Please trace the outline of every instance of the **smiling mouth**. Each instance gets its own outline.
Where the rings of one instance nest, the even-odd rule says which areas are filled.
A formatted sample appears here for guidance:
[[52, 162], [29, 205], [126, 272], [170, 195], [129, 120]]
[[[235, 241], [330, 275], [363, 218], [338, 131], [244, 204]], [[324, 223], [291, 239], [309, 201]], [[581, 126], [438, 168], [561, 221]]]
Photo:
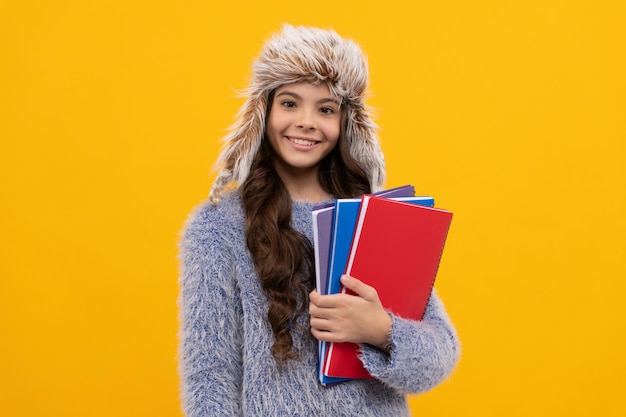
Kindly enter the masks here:
[[316, 141], [299, 138], [291, 137], [287, 137], [288, 140], [293, 143], [297, 145], [304, 146], [312, 146], [316, 144], [317, 143]]

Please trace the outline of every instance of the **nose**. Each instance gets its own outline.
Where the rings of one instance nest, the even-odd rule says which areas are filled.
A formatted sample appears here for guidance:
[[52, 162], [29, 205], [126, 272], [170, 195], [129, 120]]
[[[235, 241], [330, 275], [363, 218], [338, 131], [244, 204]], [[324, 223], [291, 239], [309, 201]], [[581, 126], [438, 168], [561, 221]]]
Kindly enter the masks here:
[[300, 128], [308, 130], [312, 130], [315, 129], [315, 120], [314, 116], [310, 110], [304, 109], [300, 113], [296, 125]]

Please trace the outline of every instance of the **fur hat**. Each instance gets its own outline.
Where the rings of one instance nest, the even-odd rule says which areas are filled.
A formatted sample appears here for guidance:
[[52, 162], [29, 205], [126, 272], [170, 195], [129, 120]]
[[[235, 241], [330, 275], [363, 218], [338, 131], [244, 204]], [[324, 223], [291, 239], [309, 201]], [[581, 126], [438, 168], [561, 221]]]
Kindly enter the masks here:
[[380, 190], [384, 181], [385, 165], [377, 134], [377, 127], [365, 102], [368, 85], [368, 68], [366, 58], [357, 44], [341, 37], [334, 31], [314, 28], [283, 25], [282, 31], [267, 40], [259, 56], [253, 64], [253, 74], [251, 84], [244, 94], [246, 99], [229, 133], [223, 138], [224, 146], [217, 161], [219, 172], [212, 186], [209, 197], [214, 203], [218, 202], [225, 187], [234, 184], [242, 185], [248, 175], [254, 158], [264, 138], [268, 99], [270, 93], [282, 85], [297, 82], [326, 83], [331, 93], [341, 99], [341, 106], [347, 106], [347, 120], [346, 137], [351, 154], [368, 175], [372, 191]]

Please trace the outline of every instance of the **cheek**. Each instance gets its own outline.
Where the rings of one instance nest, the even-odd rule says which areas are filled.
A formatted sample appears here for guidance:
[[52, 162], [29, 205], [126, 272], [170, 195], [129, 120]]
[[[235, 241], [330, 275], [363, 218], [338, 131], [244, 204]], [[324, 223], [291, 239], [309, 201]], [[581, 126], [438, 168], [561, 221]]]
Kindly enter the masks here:
[[328, 145], [326, 151], [326, 155], [327, 155], [333, 151], [334, 149], [338, 147], [339, 143], [339, 136], [340, 132], [339, 129], [338, 129], [331, 131], [327, 131], [328, 135], [326, 136]]
[[277, 135], [279, 134], [277, 128], [276, 124], [270, 118], [267, 123], [265, 131], [265, 135], [267, 139], [268, 142], [273, 150], [276, 150]]
[[279, 123], [280, 125], [280, 117], [276, 116], [275, 112], [271, 111], [269, 116], [266, 122], [266, 131], [276, 131], [278, 128]]
[[330, 141], [337, 143], [340, 133], [340, 128], [339, 121], [335, 122], [337, 123], [331, 123], [327, 125], [325, 135], [326, 133], [326, 138]]
[[267, 124], [267, 128], [271, 127], [272, 129], [280, 131], [284, 129], [293, 123], [294, 113], [286, 110], [280, 106], [276, 106], [278, 107], [270, 109], [268, 117], [266, 122]]

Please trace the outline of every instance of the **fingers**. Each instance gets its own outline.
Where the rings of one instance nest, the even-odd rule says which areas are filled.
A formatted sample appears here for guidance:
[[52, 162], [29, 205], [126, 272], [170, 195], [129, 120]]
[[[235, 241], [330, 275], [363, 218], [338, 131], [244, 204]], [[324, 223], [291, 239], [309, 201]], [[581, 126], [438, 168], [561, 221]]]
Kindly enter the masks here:
[[[322, 296], [316, 293], [315, 295], [312, 294], [310, 298], [309, 309], [309, 315], [313, 318], [327, 319], [335, 315], [340, 307], [345, 306], [338, 297], [328, 295], [326, 296]], [[349, 295], [337, 294], [343, 297], [354, 297]]]
[[390, 325], [390, 318], [388, 314], [383, 308], [377, 293], [374, 288], [353, 277], [345, 275], [341, 277], [342, 285], [351, 292], [347, 294], [320, 295], [316, 290], [310, 293], [309, 309], [311, 332], [318, 340], [330, 342], [338, 342], [371, 343], [377, 346], [380, 339], [385, 343]]
[[321, 318], [317, 317], [312, 317], [310, 321], [311, 329], [312, 331], [331, 332], [337, 331], [336, 330], [333, 325], [333, 322], [326, 319]]
[[310, 292], [310, 305], [320, 308], [336, 308], [344, 304], [346, 295], [342, 294], [321, 295], [316, 291]]
[[361, 297], [370, 300], [377, 299], [378, 297], [376, 290], [372, 287], [355, 278], [348, 275], [342, 275], [341, 279], [341, 283], [348, 289], [352, 291]]
[[326, 342], [341, 343], [351, 341], [343, 337], [342, 333], [333, 332], [325, 330], [318, 329], [312, 327], [311, 330], [312, 335], [318, 340]]
[[[339, 294], [321, 295], [314, 289], [309, 295], [309, 313], [313, 316], [318, 315], [321, 309], [327, 309], [348, 308], [358, 301], [354, 299], [354, 296], [349, 294]], [[367, 301], [379, 303], [377, 291], [372, 287], [355, 278], [346, 275], [342, 275], [341, 281], [344, 286], [361, 298]]]
[[335, 316], [326, 309], [321, 309], [321, 316], [315, 316], [311, 315], [310, 320], [310, 330], [314, 337], [319, 340], [329, 342], [341, 342], [352, 341], [354, 324], [352, 324], [352, 320]]

